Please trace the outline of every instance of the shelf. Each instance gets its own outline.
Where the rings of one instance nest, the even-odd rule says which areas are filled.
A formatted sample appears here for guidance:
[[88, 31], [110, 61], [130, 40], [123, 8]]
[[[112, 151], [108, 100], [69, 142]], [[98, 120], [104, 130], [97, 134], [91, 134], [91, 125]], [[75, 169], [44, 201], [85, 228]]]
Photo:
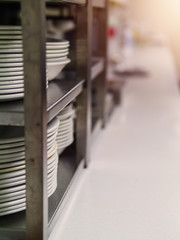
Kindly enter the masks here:
[[93, 7], [100, 8], [105, 8], [106, 2], [105, 4], [105, 0], [92, 0]]
[[102, 58], [93, 58], [91, 70], [91, 80], [94, 80], [104, 69], [104, 59]]
[[[51, 81], [49, 84], [47, 94], [47, 116], [48, 122], [52, 120], [63, 108], [78, 96], [81, 92], [83, 88], [83, 80], [73, 80], [69, 79], [65, 78], [67, 79], [55, 80]], [[18, 101], [6, 102], [1, 102], [0, 105], [0, 125], [6, 125], [23, 126], [24, 124], [24, 111], [23, 100], [16, 100]]]
[[[48, 231], [49, 236], [55, 224], [57, 219], [62, 211], [65, 205], [69, 199], [78, 178], [84, 166], [84, 161], [82, 160], [79, 164], [75, 164], [74, 159], [74, 155], [69, 156], [69, 154], [64, 153], [60, 158], [59, 162], [58, 171], [58, 180], [59, 184], [55, 192], [49, 199], [49, 218], [50, 218]], [[26, 225], [25, 227], [25, 211], [23, 211], [18, 213], [0, 217], [0, 233], [1, 239], [14, 240], [25, 239]]]
[[[53, 228], [57, 221], [65, 206], [70, 199], [70, 198], [79, 176], [82, 171], [84, 167], [84, 163], [83, 159], [79, 164], [74, 163], [75, 155], [75, 151], [73, 155], [69, 156], [67, 155], [61, 158], [61, 156], [60, 155], [60, 160], [58, 168], [58, 180], [59, 184], [56, 191], [49, 199], [49, 231], [48, 229], [49, 234], [52, 232]], [[69, 152], [71, 152], [71, 146]]]

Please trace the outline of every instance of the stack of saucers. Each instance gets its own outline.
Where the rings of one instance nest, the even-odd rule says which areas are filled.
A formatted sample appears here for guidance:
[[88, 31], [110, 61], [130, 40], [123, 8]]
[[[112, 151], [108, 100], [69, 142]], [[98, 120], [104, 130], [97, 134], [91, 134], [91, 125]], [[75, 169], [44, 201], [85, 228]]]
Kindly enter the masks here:
[[70, 104], [64, 109], [63, 109], [57, 117], [59, 118], [59, 126], [57, 136], [57, 144], [58, 152], [59, 154], [74, 141], [74, 110], [72, 104]]
[[11, 100], [22, 98], [24, 95], [24, 81], [23, 62], [22, 57], [23, 59], [22, 50], [22, 30], [20, 26], [0, 26], [0, 101]]
[[[25, 145], [24, 132], [23, 128], [11, 127], [0, 127], [0, 216], [6, 215], [21, 211], [26, 208], [26, 197], [25, 164]], [[56, 138], [58, 126], [59, 126], [59, 121], [56, 117], [48, 124], [47, 135], [47, 167], [48, 177], [47, 175], [48, 183], [48, 197], [52, 195], [56, 189], [57, 185], [57, 177], [58, 159]]]
[[69, 52], [69, 41], [64, 40], [60, 40], [48, 39], [46, 45], [47, 66], [48, 72], [48, 79], [49, 81], [55, 78], [70, 61], [70, 60], [67, 56]]
[[[0, 101], [7, 101], [19, 99], [24, 97], [24, 74], [23, 61], [22, 26], [0, 26]], [[62, 70], [70, 61], [67, 57], [69, 50], [69, 41], [48, 40], [46, 44], [46, 57], [47, 71], [48, 75], [46, 79], [46, 85], [48, 88], [48, 80], [51, 80], [57, 76]]]

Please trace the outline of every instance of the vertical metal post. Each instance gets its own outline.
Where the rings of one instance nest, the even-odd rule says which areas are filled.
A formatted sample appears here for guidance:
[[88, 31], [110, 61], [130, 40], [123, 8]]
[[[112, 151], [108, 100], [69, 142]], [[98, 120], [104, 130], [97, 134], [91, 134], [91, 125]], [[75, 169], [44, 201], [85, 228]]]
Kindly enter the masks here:
[[105, 109], [105, 99], [107, 91], [107, 51], [108, 33], [108, 0], [105, 0], [105, 8], [101, 9], [100, 10], [99, 18], [100, 24], [100, 31], [99, 36], [101, 36], [99, 46], [100, 46], [100, 50], [99, 54], [104, 58], [104, 71], [100, 74], [99, 78], [101, 78], [97, 81], [101, 80], [100, 81], [99, 97], [100, 111], [102, 121], [102, 125], [104, 128], [106, 124]]
[[48, 214], [47, 182], [47, 152], [46, 148], [47, 144], [47, 130], [46, 107], [46, 82], [45, 37], [45, 0], [23, 0], [21, 3], [22, 10], [21, 12], [22, 16], [23, 36], [24, 58], [24, 70], [25, 92], [24, 102], [25, 114], [26, 164], [26, 203], [27, 207], [26, 214], [26, 228], [27, 226], [26, 237], [27, 240], [47, 240]]
[[76, 126], [77, 138], [77, 148], [78, 158], [81, 159], [85, 157], [85, 166], [86, 168], [90, 159], [91, 131], [91, 81], [90, 77], [91, 69], [91, 65], [92, 43], [91, 39], [92, 33], [92, 1], [88, 0], [85, 6], [80, 6], [82, 5], [77, 6], [77, 39], [76, 43], [77, 55], [77, 74], [79, 78], [85, 79], [85, 83], [83, 93], [78, 96], [77, 101], [77, 122]]

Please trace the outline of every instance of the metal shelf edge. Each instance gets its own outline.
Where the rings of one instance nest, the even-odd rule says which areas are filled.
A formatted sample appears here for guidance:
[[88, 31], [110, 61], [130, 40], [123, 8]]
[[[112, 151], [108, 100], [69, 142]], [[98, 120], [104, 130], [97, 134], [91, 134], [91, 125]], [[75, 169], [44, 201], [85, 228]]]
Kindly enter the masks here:
[[[0, 125], [5, 125], [20, 126], [24, 126], [24, 111], [23, 100], [19, 100], [14, 102], [8, 103], [9, 102], [4, 103], [0, 103]], [[68, 104], [80, 94], [83, 88], [84, 79], [76, 83], [72, 87], [65, 91], [65, 94], [58, 98], [53, 104], [48, 106], [47, 109], [48, 119], [48, 123], [54, 117]]]

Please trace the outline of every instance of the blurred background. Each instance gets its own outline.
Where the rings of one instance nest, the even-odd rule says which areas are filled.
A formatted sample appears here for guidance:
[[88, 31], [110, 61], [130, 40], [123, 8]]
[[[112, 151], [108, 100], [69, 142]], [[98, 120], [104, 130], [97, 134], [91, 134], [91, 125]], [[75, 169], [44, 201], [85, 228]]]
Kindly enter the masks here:
[[[127, 44], [146, 44], [154, 42], [159, 43], [166, 42], [171, 49], [173, 53], [178, 72], [180, 75], [180, 49], [179, 45], [180, 37], [180, 32], [178, 29], [178, 25], [180, 21], [180, 16], [179, 12], [180, 2], [177, 0], [150, 0], [152, 1], [144, 0], [110, 0], [110, 6], [109, 23], [111, 30], [111, 38], [114, 32], [114, 37], [120, 31], [122, 35], [121, 38], [121, 42]], [[112, 40], [109, 44], [112, 45]], [[122, 34], [122, 28], [124, 29]]]

